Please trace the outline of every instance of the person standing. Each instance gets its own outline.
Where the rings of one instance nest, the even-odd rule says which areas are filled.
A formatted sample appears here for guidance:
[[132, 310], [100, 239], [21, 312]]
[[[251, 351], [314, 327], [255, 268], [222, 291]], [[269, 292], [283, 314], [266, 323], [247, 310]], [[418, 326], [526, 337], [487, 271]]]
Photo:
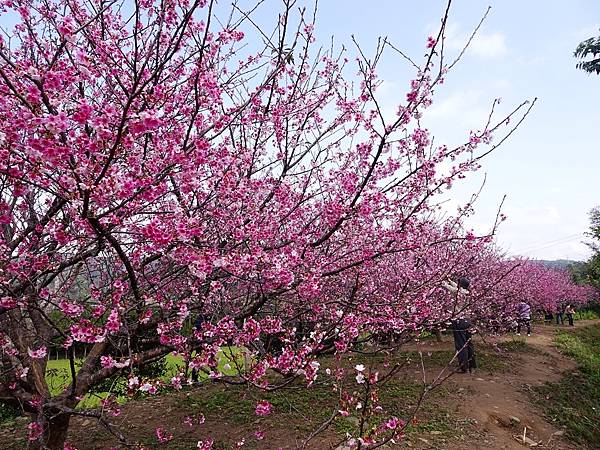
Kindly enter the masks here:
[[521, 334], [521, 329], [522, 325], [525, 325], [527, 330], [527, 335], [531, 337], [531, 309], [530, 305], [523, 301], [518, 304], [517, 336]]
[[[472, 324], [470, 320], [462, 315], [451, 321], [451, 328], [453, 332], [454, 343], [458, 358], [459, 363], [459, 367], [458, 371], [464, 373], [468, 372], [473, 373], [477, 367], [474, 346], [472, 340]], [[455, 282], [449, 279], [442, 283], [442, 287], [456, 296], [456, 303], [458, 304], [460, 300], [469, 295], [470, 280], [465, 277], [461, 277]]]
[[567, 317], [569, 325], [570, 326], [574, 326], [573, 319], [573, 315], [574, 317], [575, 310], [571, 304], [568, 304], [565, 309], [565, 313]]
[[458, 370], [462, 373], [473, 373], [477, 367], [474, 347], [472, 339], [472, 324], [470, 320], [466, 318], [459, 318], [452, 321], [451, 326], [453, 333], [455, 349], [458, 355], [459, 366]]
[[[203, 323], [208, 321], [208, 317], [201, 312], [196, 316], [193, 327], [194, 331], [200, 332], [202, 328]], [[191, 378], [192, 382], [198, 383], [199, 379], [199, 369], [195, 367], [192, 368]], [[196, 351], [197, 353], [199, 349], [199, 346]]]

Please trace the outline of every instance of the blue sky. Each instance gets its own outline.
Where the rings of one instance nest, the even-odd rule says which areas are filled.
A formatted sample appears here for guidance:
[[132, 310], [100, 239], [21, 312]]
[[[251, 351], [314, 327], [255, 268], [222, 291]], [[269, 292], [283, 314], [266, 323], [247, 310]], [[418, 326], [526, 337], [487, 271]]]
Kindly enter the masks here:
[[[479, 231], [486, 231], [494, 219], [498, 205], [503, 196], [507, 196], [503, 210], [509, 217], [497, 234], [498, 243], [510, 254], [546, 259], [586, 259], [590, 252], [582, 242], [588, 226], [588, 211], [600, 203], [600, 156], [597, 133], [600, 99], [600, 76], [589, 75], [575, 68], [574, 49], [581, 40], [598, 34], [600, 26], [600, 4], [597, 0], [543, 1], [494, 0], [455, 0], [450, 13], [447, 45], [456, 54], [489, 5], [491, 10], [474, 43], [461, 62], [447, 77], [425, 118], [425, 124], [436, 137], [436, 142], [458, 143], [473, 129], [477, 129], [485, 119], [494, 98], [501, 97], [503, 107], [513, 106], [528, 98], [539, 98], [533, 112], [513, 136], [484, 162], [484, 169], [452, 192], [451, 204], [463, 203], [480, 185], [485, 174], [486, 183], [470, 225]], [[378, 36], [385, 36], [417, 60], [423, 53], [425, 38], [437, 27], [446, 3], [439, 0], [419, 1], [381, 0], [367, 2], [355, 0], [321, 0], [317, 27], [322, 39], [334, 34], [338, 43], [350, 45], [352, 33], [367, 48], [372, 48]], [[409, 78], [406, 63], [389, 52], [382, 62], [379, 73], [384, 80], [385, 96], [390, 108], [402, 101]]]
[[[480, 232], [485, 232], [493, 222], [500, 200], [507, 195], [503, 211], [509, 217], [498, 232], [497, 241], [509, 254], [548, 259], [585, 259], [590, 253], [582, 242], [588, 226], [588, 210], [600, 204], [600, 155], [596, 128], [599, 122], [600, 76], [590, 75], [576, 69], [572, 52], [580, 41], [597, 34], [600, 27], [600, 2], [596, 0], [454, 0], [448, 27], [447, 48], [456, 55], [488, 7], [492, 8], [476, 39], [462, 61], [447, 77], [425, 117], [425, 125], [436, 137], [436, 143], [456, 144], [463, 141], [469, 130], [479, 128], [486, 117], [493, 99], [500, 96], [506, 109], [536, 96], [538, 101], [532, 113], [518, 131], [500, 148], [486, 159], [482, 170], [452, 191], [448, 207], [463, 203], [479, 188], [485, 175], [486, 183], [470, 225]], [[378, 36], [387, 36], [390, 41], [417, 60], [423, 55], [426, 38], [436, 30], [445, 7], [445, 0], [320, 0], [317, 27], [318, 39], [326, 45], [333, 34], [338, 45], [345, 45], [353, 56], [352, 34], [366, 50], [373, 49]], [[385, 81], [381, 91], [385, 98], [385, 107], [392, 111], [403, 101], [412, 72], [406, 62], [392, 53], [387, 53], [379, 68], [379, 76]], [[257, 22], [272, 25], [281, 3], [271, 0], [258, 10]], [[244, 9], [255, 1], [243, 0], [240, 4]], [[5, 16], [0, 23], [6, 25], [13, 21]]]

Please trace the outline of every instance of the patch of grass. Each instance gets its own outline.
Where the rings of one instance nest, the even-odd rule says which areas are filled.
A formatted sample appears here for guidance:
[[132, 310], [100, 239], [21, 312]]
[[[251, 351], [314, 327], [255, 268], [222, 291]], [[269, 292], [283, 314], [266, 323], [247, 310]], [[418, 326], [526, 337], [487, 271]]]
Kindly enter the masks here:
[[577, 442], [595, 444], [600, 441], [600, 325], [593, 325], [571, 332], [562, 331], [558, 332], [555, 341], [558, 347], [576, 360], [579, 365], [579, 371], [567, 374], [559, 383], [549, 383], [537, 389], [538, 397], [536, 401], [545, 408], [546, 414], [553, 420], [566, 426], [571, 438]]
[[215, 415], [224, 419], [228, 419], [236, 424], [241, 425], [251, 422], [254, 418], [253, 403], [245, 394], [241, 388], [230, 387], [226, 389], [214, 390], [207, 393], [201, 392], [187, 398], [182, 405], [189, 408], [191, 413], [197, 411], [201, 411], [206, 415]]
[[513, 356], [505, 355], [493, 350], [481, 350], [478, 352], [476, 351], [478, 370], [488, 372], [491, 374], [508, 372], [511, 366], [510, 361], [515, 359]]
[[406, 429], [406, 434], [415, 433], [431, 433], [432, 431], [439, 432], [447, 437], [453, 435], [454, 427], [454, 423], [451, 419], [449, 414], [442, 410], [441, 410], [436, 413], [429, 411], [426, 418], [417, 419], [411, 422]]
[[512, 352], [517, 352], [522, 353], [533, 352], [535, 349], [526, 343], [525, 339], [511, 339], [511, 340], [500, 343], [498, 345], [499, 348], [505, 351]]
[[577, 311], [574, 317], [577, 320], [595, 320], [600, 319], [600, 316], [597, 311], [590, 309], [586, 309], [588, 310]]
[[[421, 395], [423, 390], [423, 385], [408, 378], [395, 378], [379, 386], [377, 390], [380, 404], [386, 413], [380, 418], [376, 416], [371, 418], [367, 428], [375, 428], [380, 424], [381, 420], [394, 416], [404, 419], [410, 419]], [[416, 418], [409, 423], [405, 430], [406, 434], [420, 434], [435, 431], [446, 437], [453, 435], [455, 430], [455, 420], [443, 405], [443, 399], [450, 394], [450, 390], [444, 385], [428, 393], [424, 401], [417, 412]], [[356, 434], [359, 426], [359, 417], [352, 415], [348, 417], [339, 417], [335, 419], [334, 426], [337, 432], [343, 435], [347, 433]]]
[[[489, 346], [480, 346], [476, 345], [475, 350], [478, 369], [484, 371], [492, 373], [500, 373], [505, 372], [510, 369], [509, 359], [514, 359], [514, 357], [503, 354], [499, 352], [495, 349]], [[427, 353], [423, 353], [423, 362], [426, 368], [440, 368], [446, 366], [454, 358], [455, 352], [451, 350], [442, 350]], [[403, 354], [412, 361], [420, 362], [420, 357], [418, 352], [408, 352]], [[450, 364], [453, 369], [458, 364], [456, 359]]]
[[200, 411], [208, 417], [218, 417], [222, 420], [231, 422], [238, 425], [246, 425], [256, 421], [255, 407], [259, 400], [266, 400], [270, 402], [278, 420], [288, 421], [308, 430], [317, 422], [325, 420], [330, 414], [337, 401], [337, 395], [328, 384], [316, 384], [308, 388], [304, 385], [293, 385], [282, 390], [267, 392], [240, 386], [217, 386], [209, 384], [195, 390], [183, 401], [182, 406], [188, 409], [192, 413]]
[[593, 325], [578, 330], [574, 332], [564, 331], [560, 331], [557, 335], [555, 340], [558, 347], [568, 355], [574, 358], [580, 366], [580, 371], [588, 378], [592, 381], [600, 385], [600, 345], [600, 325]]
[[511, 353], [540, 355], [543, 356], [549, 356], [549, 353], [545, 351], [535, 347], [527, 343], [527, 339], [525, 337], [521, 338], [513, 337], [511, 340], [499, 343], [497, 346], [501, 351]]
[[428, 341], [437, 339], [437, 336], [435, 332], [431, 331], [423, 331], [418, 335], [418, 339], [422, 341]]
[[[178, 404], [186, 414], [192, 415], [202, 411], [208, 422], [216, 420], [240, 427], [251, 427], [259, 420], [266, 426], [271, 425], [279, 428], [283, 422], [289, 429], [304, 435], [313, 431], [330, 417], [331, 413], [339, 407], [339, 395], [333, 388], [331, 381], [321, 381], [308, 388], [301, 382], [295, 383], [281, 390], [269, 392], [243, 386], [224, 386], [208, 383], [192, 391]], [[382, 420], [394, 416], [405, 419], [410, 419], [422, 392], [423, 385], [409, 377], [396, 377], [376, 387], [379, 403], [384, 412], [381, 416], [377, 415], [371, 417], [365, 429], [377, 427]], [[429, 393], [418, 412], [416, 420], [412, 421], [406, 429], [406, 433], [428, 433], [434, 431], [441, 436], [453, 436], [456, 430], [455, 424], [456, 420], [444, 405], [445, 398], [451, 394], [451, 390], [445, 386], [441, 386]], [[349, 417], [337, 416], [332, 424], [332, 429], [341, 435], [356, 434], [360, 421], [360, 411], [351, 410]], [[273, 412], [270, 416], [258, 419], [255, 413], [256, 403], [260, 400], [267, 400], [273, 405]], [[349, 377], [348, 382], [354, 383], [353, 377]], [[370, 358], [364, 363], [373, 363]], [[358, 396], [360, 388], [356, 386]]]
[[12, 422], [21, 415], [21, 411], [13, 406], [9, 404], [0, 401], [0, 423]]

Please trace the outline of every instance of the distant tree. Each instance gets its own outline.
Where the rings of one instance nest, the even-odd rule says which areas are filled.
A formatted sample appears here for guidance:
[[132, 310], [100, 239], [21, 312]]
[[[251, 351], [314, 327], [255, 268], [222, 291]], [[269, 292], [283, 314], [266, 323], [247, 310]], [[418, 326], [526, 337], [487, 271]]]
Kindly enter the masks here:
[[588, 283], [600, 291], [600, 253], [597, 252], [589, 259], [586, 265], [586, 278]]
[[580, 261], [576, 261], [568, 267], [568, 269], [574, 282], [578, 285], [582, 285], [587, 284], [587, 262]]
[[[576, 66], [578, 68], [590, 73], [600, 74], [600, 36], [596, 37], [592, 37], [581, 42], [577, 47], [574, 53], [575, 57], [581, 60]], [[592, 60], [583, 60], [592, 54]]]
[[595, 241], [589, 244], [588, 245], [596, 252], [600, 251], [600, 207], [595, 207], [589, 212], [590, 226], [589, 230], [586, 234]]
[[590, 227], [586, 235], [593, 240], [587, 244], [593, 250], [593, 255], [580, 267], [573, 273], [575, 282], [579, 284], [588, 284], [590, 285], [600, 292], [600, 207], [594, 207], [589, 213]]

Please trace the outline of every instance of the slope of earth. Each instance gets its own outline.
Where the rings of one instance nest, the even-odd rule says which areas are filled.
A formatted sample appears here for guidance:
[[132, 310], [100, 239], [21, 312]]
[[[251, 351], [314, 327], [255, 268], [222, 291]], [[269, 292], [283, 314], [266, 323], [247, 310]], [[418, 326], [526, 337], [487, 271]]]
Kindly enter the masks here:
[[[558, 382], [563, 375], [577, 370], [575, 362], [558, 351], [552, 342], [557, 327], [537, 325], [531, 337], [504, 336], [500, 337], [477, 336], [475, 340], [479, 368], [475, 374], [455, 374], [429, 395], [411, 420], [403, 441], [379, 448], [396, 449], [509, 449], [540, 448], [562, 450], [580, 449], [584, 447], [569, 442], [563, 428], [545, 419], [538, 405], [532, 403], [533, 390], [547, 382]], [[324, 382], [308, 389], [299, 386], [283, 391], [266, 393], [241, 387], [225, 387], [213, 384], [127, 403], [119, 416], [110, 420], [132, 442], [144, 442], [144, 448], [190, 449], [207, 436], [215, 437], [215, 449], [289, 449], [302, 448], [304, 440], [323, 424], [339, 406], [339, 398]], [[411, 418], [425, 385], [450, 372], [448, 365], [453, 356], [452, 336], [444, 336], [444, 342], [427, 339], [407, 344], [394, 358], [408, 362], [379, 392], [381, 403], [388, 413], [407, 418]], [[120, 448], [116, 437], [91, 418], [74, 417], [68, 440], [80, 450]], [[336, 418], [327, 429], [308, 442], [305, 449], [345, 449], [346, 434], [356, 430], [358, 418], [351, 416]], [[28, 420], [21, 418], [0, 428], [0, 449], [27, 449], [24, 429]], [[381, 357], [357, 355], [345, 361], [349, 367], [359, 363], [378, 369], [384, 364]], [[266, 398], [273, 404], [274, 412], [268, 417], [257, 417], [253, 411], [257, 401]], [[155, 432], [158, 426], [175, 439], [160, 445]], [[576, 323], [576, 328], [598, 322], [581, 321]], [[254, 434], [258, 430], [264, 433], [265, 440]], [[205, 423], [199, 423], [200, 413], [205, 417]], [[321, 367], [327, 367], [328, 361], [324, 360]]]
[[[559, 352], [553, 344], [553, 337], [556, 330], [555, 326], [537, 325], [531, 337], [513, 337], [489, 338], [481, 337], [477, 340], [480, 344], [485, 340], [488, 345], [494, 346], [509, 356], [507, 367], [490, 371], [483, 368], [473, 375], [456, 374], [451, 380], [467, 393], [459, 398], [448, 399], [460, 416], [473, 421], [474, 429], [484, 438], [471, 439], [467, 437], [464, 443], [457, 442], [448, 448], [463, 450], [476, 448], [505, 449], [532, 448], [571, 449], [582, 448], [581, 444], [571, 444], [565, 437], [565, 430], [557, 425], [549, 422], [543, 415], [538, 404], [533, 403], [534, 389], [548, 382], [558, 382], [565, 373], [570, 373], [577, 370], [576, 363]], [[426, 352], [441, 345], [428, 342], [419, 345], [421, 351]], [[578, 327], [589, 325], [590, 322], [579, 322]]]

